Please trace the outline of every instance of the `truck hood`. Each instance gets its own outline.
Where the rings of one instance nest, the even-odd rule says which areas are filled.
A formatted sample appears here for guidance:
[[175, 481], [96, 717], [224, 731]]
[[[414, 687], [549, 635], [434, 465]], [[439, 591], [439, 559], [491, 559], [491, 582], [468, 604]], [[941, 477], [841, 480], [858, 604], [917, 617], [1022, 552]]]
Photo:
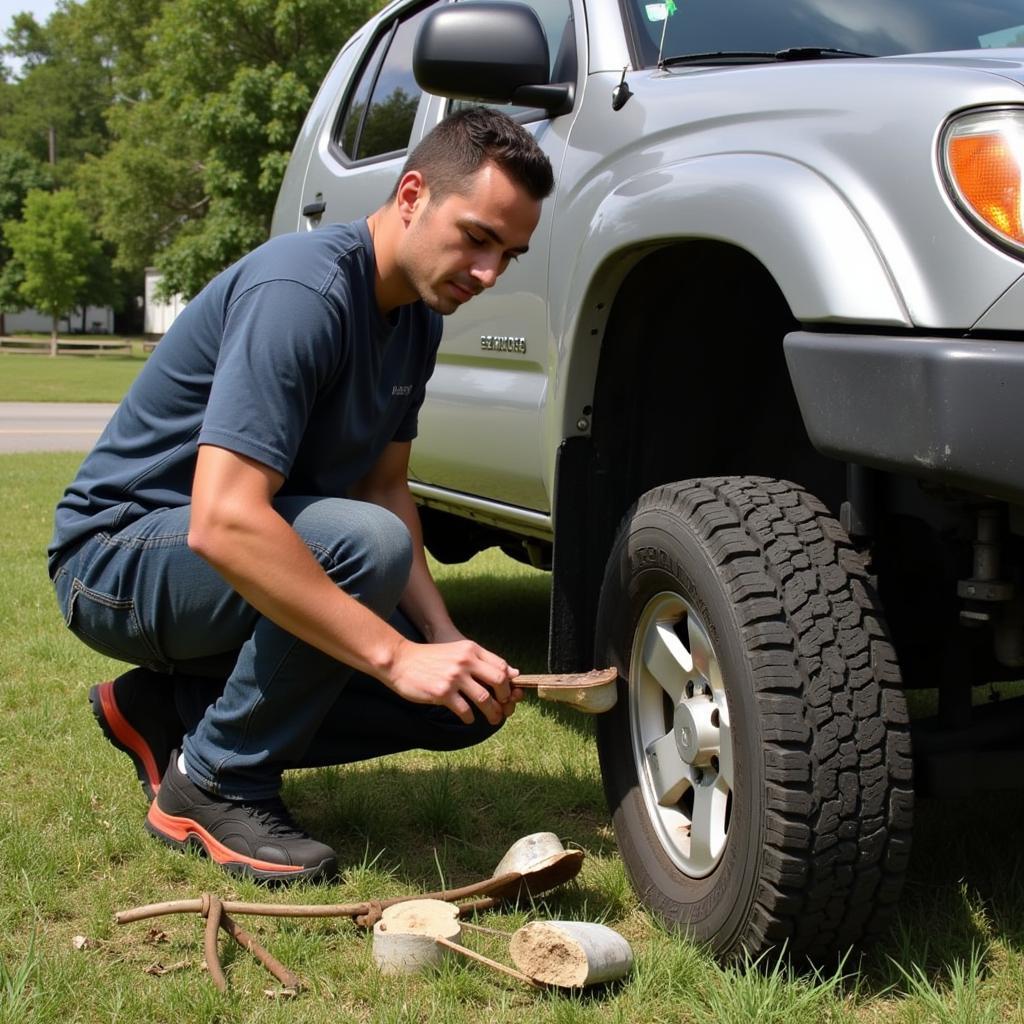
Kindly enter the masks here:
[[1012, 48], [947, 52], [876, 58], [879, 63], [924, 66], [944, 70], [960, 69], [971, 72], [981, 72], [1003, 76], [1024, 85], [1024, 58], [1020, 49]]
[[[733, 139], [742, 150], [754, 141], [750, 132], [755, 123], [786, 123], [782, 138], [788, 151], [800, 146], [797, 122], [811, 120], [806, 135], [808, 142], [849, 131], [863, 143], [865, 133], [880, 143], [887, 135], [926, 125], [929, 138], [952, 112], [975, 106], [1024, 102], [1024, 52], [1016, 49], [948, 52], [872, 58], [834, 58], [806, 61], [720, 66], [690, 66], [650, 69], [631, 78], [646, 109], [646, 131], [693, 132], [713, 128], [716, 144], [723, 142], [730, 124], [739, 125], [742, 138]], [[771, 138], [757, 140], [775, 152]]]
[[857, 215], [900, 293], [910, 322], [919, 327], [968, 329], [1021, 273], [1021, 262], [982, 237], [955, 209], [941, 181], [937, 151], [945, 124], [959, 111], [996, 106], [1024, 106], [1024, 50], [997, 50], [936, 53], [874, 58], [838, 58], [764, 64], [651, 69], [629, 76], [634, 96], [620, 114], [632, 117], [643, 142], [607, 156], [603, 166], [619, 163], [636, 173], [637, 168], [695, 167], [705, 157], [731, 162], [744, 154], [811, 169]]

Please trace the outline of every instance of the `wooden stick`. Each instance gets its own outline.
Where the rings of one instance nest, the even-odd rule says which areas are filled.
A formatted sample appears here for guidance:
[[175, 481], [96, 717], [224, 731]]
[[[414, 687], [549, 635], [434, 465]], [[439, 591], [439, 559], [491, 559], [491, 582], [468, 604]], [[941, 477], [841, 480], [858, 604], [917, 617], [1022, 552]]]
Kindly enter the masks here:
[[460, 918], [470, 914], [476, 913], [491, 909], [501, 904], [502, 900], [494, 897], [490, 897], [466, 903], [458, 904]]
[[[223, 901], [223, 909], [226, 913], [245, 915], [301, 917], [357, 917], [370, 912], [370, 902], [334, 905], [300, 905], [248, 903], [236, 901]], [[414, 899], [436, 899], [455, 902], [474, 896], [480, 896], [512, 886], [523, 877], [520, 872], [497, 876], [454, 889], [445, 890], [425, 895], [402, 896], [380, 901], [380, 906], [384, 908]], [[154, 917], [179, 913], [203, 913], [204, 903], [202, 898], [164, 902], [142, 906], [115, 913], [115, 922], [125, 924]]]
[[510, 933], [497, 929], [487, 927], [464, 921], [460, 923], [462, 927], [471, 931], [497, 936], [507, 939], [511, 938]]
[[141, 906], [128, 910], [116, 912], [114, 916], [116, 923], [123, 924], [158, 916], [179, 913], [203, 913], [203, 899], [186, 900], [172, 901]]
[[204, 949], [207, 968], [213, 982], [220, 992], [225, 993], [227, 989], [227, 982], [219, 959], [218, 944], [219, 930], [222, 923], [222, 904], [219, 898], [215, 896], [210, 896], [208, 906], [204, 939]]
[[302, 987], [301, 979], [286, 967], [250, 935], [226, 914], [222, 912], [220, 920], [221, 925], [242, 947], [246, 949], [262, 963], [265, 968], [287, 988], [297, 991]]
[[499, 972], [515, 978], [535, 988], [545, 987], [527, 975], [517, 970], [444, 938], [437, 936], [435, 942], [463, 956], [484, 964]]
[[584, 673], [540, 674], [520, 675], [511, 681], [510, 685], [526, 688], [533, 688], [548, 687], [557, 688], [561, 687], [575, 689], [607, 685], [615, 682], [618, 674], [615, 668], [607, 668], [594, 670]]

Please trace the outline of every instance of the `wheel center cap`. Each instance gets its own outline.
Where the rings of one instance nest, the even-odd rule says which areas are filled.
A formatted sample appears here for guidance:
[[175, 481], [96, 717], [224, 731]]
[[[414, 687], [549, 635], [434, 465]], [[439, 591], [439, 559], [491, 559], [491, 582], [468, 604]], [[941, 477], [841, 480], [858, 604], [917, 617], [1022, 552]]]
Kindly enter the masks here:
[[712, 720], [717, 707], [709, 697], [699, 696], [682, 702], [676, 706], [674, 714], [674, 737], [679, 755], [686, 764], [697, 766], [705, 766], [710, 764], [712, 756], [719, 754], [720, 740], [720, 732]]

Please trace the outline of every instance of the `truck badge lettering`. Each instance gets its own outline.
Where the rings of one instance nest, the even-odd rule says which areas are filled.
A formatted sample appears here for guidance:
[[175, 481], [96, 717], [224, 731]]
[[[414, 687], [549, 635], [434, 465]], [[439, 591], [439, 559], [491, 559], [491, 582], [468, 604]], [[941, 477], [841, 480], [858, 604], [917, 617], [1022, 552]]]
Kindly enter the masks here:
[[509, 336], [497, 336], [487, 335], [481, 337], [481, 349], [485, 351], [493, 351], [526, 354], [527, 346], [525, 337]]

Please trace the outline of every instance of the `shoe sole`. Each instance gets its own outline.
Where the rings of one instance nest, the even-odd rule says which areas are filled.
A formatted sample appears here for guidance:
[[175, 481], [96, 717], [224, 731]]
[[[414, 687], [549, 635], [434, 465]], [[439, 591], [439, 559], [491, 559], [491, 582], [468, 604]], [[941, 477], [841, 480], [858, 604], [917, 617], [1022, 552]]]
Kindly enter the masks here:
[[330, 857], [314, 866], [283, 865], [244, 856], [228, 848], [192, 819], [168, 815], [153, 802], [150, 806], [145, 823], [146, 830], [170, 847], [183, 851], [194, 847], [231, 874], [248, 877], [265, 882], [290, 883], [301, 880], [319, 880], [337, 872], [336, 858]]
[[113, 746], [129, 756], [133, 763], [138, 778], [148, 800], [152, 802], [159, 790], [162, 777], [162, 770], [149, 745], [139, 732], [124, 717], [116, 703], [113, 680], [90, 687], [89, 696], [92, 712], [104, 735]]

